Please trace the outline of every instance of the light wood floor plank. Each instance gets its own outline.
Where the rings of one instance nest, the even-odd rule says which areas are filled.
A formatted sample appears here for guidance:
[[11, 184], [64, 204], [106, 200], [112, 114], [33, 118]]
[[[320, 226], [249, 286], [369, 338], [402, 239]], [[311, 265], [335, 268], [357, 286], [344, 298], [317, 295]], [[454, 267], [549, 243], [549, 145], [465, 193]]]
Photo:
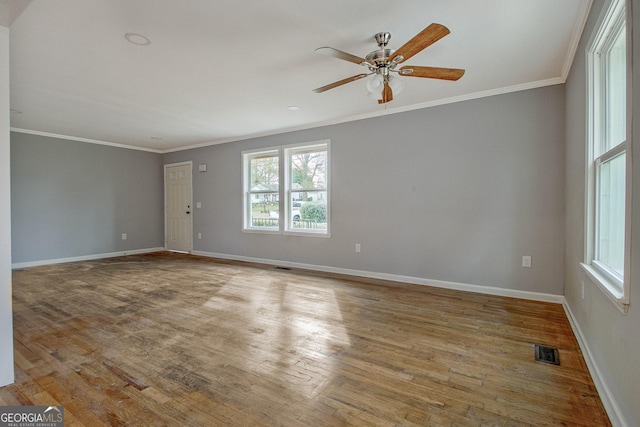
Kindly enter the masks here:
[[[159, 253], [14, 270], [13, 276], [16, 383], [0, 389], [0, 405], [63, 405], [69, 426], [247, 426], [480, 426], [610, 425], [561, 305], [314, 272], [280, 270], [267, 266], [168, 253]], [[534, 361], [535, 342], [559, 348], [561, 367]]]

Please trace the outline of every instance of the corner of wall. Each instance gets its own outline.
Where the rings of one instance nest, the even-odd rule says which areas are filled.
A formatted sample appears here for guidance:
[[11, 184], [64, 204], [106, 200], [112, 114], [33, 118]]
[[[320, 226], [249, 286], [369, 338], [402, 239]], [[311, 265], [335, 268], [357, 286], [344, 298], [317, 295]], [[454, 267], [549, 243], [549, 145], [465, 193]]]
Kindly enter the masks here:
[[0, 350], [0, 387], [14, 382], [13, 337], [12, 306], [11, 265], [11, 240], [10, 191], [10, 144], [9, 63], [9, 29], [0, 25]]

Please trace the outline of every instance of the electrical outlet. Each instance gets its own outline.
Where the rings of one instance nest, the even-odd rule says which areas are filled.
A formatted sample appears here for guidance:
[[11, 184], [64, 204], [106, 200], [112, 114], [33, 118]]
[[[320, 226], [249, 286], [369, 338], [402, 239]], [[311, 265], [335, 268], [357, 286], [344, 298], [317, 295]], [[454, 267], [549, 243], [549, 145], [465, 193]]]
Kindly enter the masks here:
[[523, 256], [522, 259], [522, 267], [530, 268], [532, 264], [531, 263], [531, 256]]
[[361, 251], [361, 247], [360, 243], [356, 243], [355, 246], [355, 251], [356, 253], [360, 253]]
[[127, 240], [127, 235], [126, 233], [122, 233], [121, 239], [123, 240]]
[[581, 298], [584, 299], [585, 297], [585, 285], [583, 281], [581, 281]]
[[202, 233], [199, 232], [197, 235], [197, 237], [199, 240], [202, 239]]

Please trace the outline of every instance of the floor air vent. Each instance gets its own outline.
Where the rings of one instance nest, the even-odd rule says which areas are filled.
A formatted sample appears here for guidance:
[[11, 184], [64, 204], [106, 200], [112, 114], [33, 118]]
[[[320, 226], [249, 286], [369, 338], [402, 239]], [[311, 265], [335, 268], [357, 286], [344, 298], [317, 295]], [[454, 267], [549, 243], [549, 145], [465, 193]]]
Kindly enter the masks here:
[[278, 270], [290, 270], [292, 269], [288, 267], [278, 266], [273, 267]]
[[551, 347], [538, 344], [535, 344], [535, 360], [540, 362], [552, 364], [556, 365], [560, 365], [558, 349]]

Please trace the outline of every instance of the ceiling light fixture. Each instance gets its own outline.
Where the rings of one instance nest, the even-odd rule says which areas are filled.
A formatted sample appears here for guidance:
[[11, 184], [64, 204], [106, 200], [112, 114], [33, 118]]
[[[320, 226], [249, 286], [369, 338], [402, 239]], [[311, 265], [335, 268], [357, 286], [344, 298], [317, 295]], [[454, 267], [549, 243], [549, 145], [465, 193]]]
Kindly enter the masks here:
[[136, 33], [126, 33], [124, 36], [126, 40], [133, 44], [141, 46], [145, 46], [150, 44], [151, 43], [150, 39], [143, 35]]
[[398, 95], [402, 91], [405, 86], [405, 84], [402, 80], [390, 75], [384, 76], [380, 74], [374, 74], [372, 78], [367, 81], [367, 89], [369, 92], [368, 96], [374, 99], [380, 99], [385, 85], [386, 83], [392, 89], [394, 94]]
[[287, 110], [294, 111], [299, 111], [301, 108], [297, 106], [291, 106], [287, 107], [289, 109]]
[[320, 93], [369, 76], [374, 75], [366, 82], [370, 97], [377, 99], [380, 104], [389, 102], [393, 100], [393, 93], [398, 94], [404, 86], [403, 81], [390, 73], [395, 73], [400, 76], [405, 76], [455, 81], [461, 78], [466, 70], [448, 68], [416, 66], [403, 66], [397, 69], [398, 65], [410, 58], [444, 37], [451, 32], [443, 25], [434, 23], [427, 27], [397, 50], [386, 48], [392, 35], [387, 32], [377, 33], [374, 37], [379, 49], [369, 53], [366, 57], [362, 58], [330, 47], [323, 47], [316, 49], [316, 52], [367, 67], [370, 73], [361, 73], [315, 89], [314, 92]]

